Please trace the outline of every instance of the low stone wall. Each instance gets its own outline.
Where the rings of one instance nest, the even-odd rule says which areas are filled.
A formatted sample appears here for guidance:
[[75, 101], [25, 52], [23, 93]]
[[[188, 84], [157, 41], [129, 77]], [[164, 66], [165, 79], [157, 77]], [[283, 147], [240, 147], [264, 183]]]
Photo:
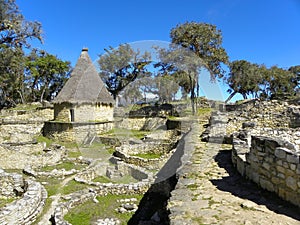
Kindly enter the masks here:
[[0, 164], [3, 169], [23, 169], [29, 166], [35, 168], [40, 166], [53, 165], [60, 161], [64, 156], [66, 151], [64, 147], [60, 147], [56, 148], [56, 147], [45, 149], [44, 144], [40, 143], [39, 144], [27, 146], [28, 145], [22, 146], [8, 146], [4, 145], [0, 146]]
[[43, 132], [44, 136], [49, 137], [63, 141], [71, 142], [75, 142], [82, 143], [86, 141], [90, 138], [96, 135], [106, 132], [110, 130], [114, 127], [114, 123], [112, 122], [101, 122], [79, 123], [66, 123], [62, 122], [48, 121], [50, 122], [45, 122], [44, 129], [43, 127]]
[[244, 176], [253, 181], [265, 189], [275, 193], [282, 198], [300, 207], [300, 183], [299, 179], [300, 175], [300, 161], [299, 163], [300, 153], [292, 142], [284, 140], [280, 140], [273, 138], [261, 136], [253, 136], [244, 132], [245, 133], [237, 133], [234, 135], [232, 157], [233, 164], [236, 165], [238, 171]]
[[22, 198], [18, 199], [11, 203], [0, 209], [0, 224], [3, 225], [19, 224], [26, 225], [32, 224], [36, 219], [36, 217], [40, 214], [43, 209], [47, 197], [47, 193], [44, 187], [40, 183], [30, 180], [26, 180], [26, 190]]
[[69, 195], [63, 197], [67, 202], [62, 203], [56, 208], [52, 219], [53, 219], [56, 225], [70, 225], [70, 223], [66, 222], [63, 217], [68, 213], [68, 210], [81, 204], [89, 200], [93, 200], [97, 203], [96, 196], [104, 196], [108, 194], [121, 195], [143, 194], [147, 191], [151, 184], [147, 181], [140, 182], [131, 184], [120, 184], [104, 183], [102, 184], [98, 183], [95, 188], [91, 188], [73, 193]]
[[5, 170], [0, 169], [0, 198], [14, 198], [22, 194], [25, 190], [24, 191], [25, 184], [22, 175], [15, 173], [7, 173], [3, 171]]
[[109, 173], [113, 176], [114, 171], [118, 172], [118, 173], [124, 175], [122, 176], [128, 175], [132, 176], [135, 179], [139, 181], [146, 181], [151, 182], [153, 179], [153, 174], [148, 172], [143, 168], [138, 166], [125, 163], [114, 157], [109, 160], [115, 165], [105, 165], [101, 163], [100, 163], [89, 168], [79, 173], [75, 176], [75, 180], [79, 182], [84, 183], [95, 186], [98, 186], [102, 184], [98, 182], [93, 182], [92, 180], [99, 176], [106, 176], [108, 172]]
[[139, 117], [135, 118], [124, 118], [120, 119], [115, 122], [115, 126], [118, 128], [123, 128], [131, 130], [154, 130], [158, 128], [165, 127], [166, 127], [166, 123], [167, 119], [166, 118], [158, 117], [151, 118], [143, 117]]

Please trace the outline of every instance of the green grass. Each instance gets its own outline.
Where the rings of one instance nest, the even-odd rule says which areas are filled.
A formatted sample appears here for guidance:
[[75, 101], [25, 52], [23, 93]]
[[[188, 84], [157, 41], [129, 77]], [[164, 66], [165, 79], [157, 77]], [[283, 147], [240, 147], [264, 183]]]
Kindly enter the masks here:
[[115, 148], [113, 147], [109, 147], [105, 149], [109, 152], [108, 153], [112, 155], [115, 151]]
[[139, 202], [143, 195], [112, 195], [110, 194], [106, 196], [98, 196], [97, 199], [100, 203], [95, 203], [91, 200], [84, 203], [74, 208], [70, 209], [68, 213], [65, 215], [64, 219], [70, 223], [74, 225], [88, 225], [100, 218], [118, 218], [121, 222], [121, 224], [126, 224], [133, 214], [131, 213], [127, 213], [121, 214], [116, 212], [115, 209], [119, 207], [122, 204], [116, 201], [126, 198], [137, 198]]
[[119, 128], [115, 128], [103, 134], [104, 135], [113, 135], [119, 137], [124, 137], [133, 136], [139, 139], [143, 138], [145, 135], [149, 134], [149, 131], [136, 130], [128, 129]]
[[9, 198], [7, 199], [0, 199], [0, 208], [4, 207], [6, 205], [14, 201], [15, 200], [17, 199], [13, 198]]
[[69, 158], [79, 158], [77, 157], [82, 156], [82, 153], [79, 151], [68, 151], [67, 153]]
[[61, 193], [66, 195], [67, 194], [68, 194], [78, 191], [82, 190], [88, 187], [90, 187], [89, 185], [82, 183], [77, 182], [74, 180], [70, 180], [72, 181], [69, 181], [66, 185], [62, 187], [62, 191]]
[[43, 167], [42, 166], [41, 171], [48, 172], [52, 171], [53, 169], [62, 170], [60, 169], [70, 170], [74, 169], [79, 170], [85, 167], [85, 165], [79, 164], [75, 164], [71, 162], [64, 162], [53, 166], [49, 166]]
[[161, 157], [161, 154], [149, 153], [138, 153], [140, 154], [135, 154], [130, 156], [135, 156], [146, 159], [157, 159]]
[[57, 142], [58, 144], [64, 146], [69, 149], [78, 149], [79, 145], [77, 142], [64, 142], [60, 141], [62, 142]]
[[13, 110], [17, 110], [15, 111], [19, 110], [22, 110], [29, 111], [37, 109], [39, 106], [40, 105], [30, 104], [19, 104], [15, 107], [10, 109]]
[[208, 114], [212, 112], [212, 109], [210, 108], [198, 108], [197, 111], [197, 115]]
[[38, 178], [37, 181], [40, 182], [46, 182], [48, 183], [43, 186], [46, 188], [46, 189], [48, 193], [48, 197], [52, 196], [60, 192], [61, 186], [60, 184], [61, 182], [62, 181], [56, 178], [52, 178], [44, 177], [42, 178]]
[[189, 188], [191, 190], [197, 190], [198, 189], [198, 185], [196, 184], [190, 184], [186, 186], [188, 187], [186, 188]]
[[93, 182], [108, 183], [113, 182], [107, 177], [103, 176], [99, 176], [92, 180]]
[[35, 138], [38, 143], [45, 142], [47, 147], [48, 147], [55, 142], [54, 141], [54, 140], [48, 138], [40, 135], [40, 136], [35, 137]]

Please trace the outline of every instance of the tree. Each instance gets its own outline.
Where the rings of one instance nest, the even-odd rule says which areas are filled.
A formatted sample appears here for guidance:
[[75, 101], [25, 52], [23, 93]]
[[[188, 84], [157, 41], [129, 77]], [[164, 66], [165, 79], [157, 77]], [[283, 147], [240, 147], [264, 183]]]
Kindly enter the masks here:
[[42, 41], [42, 33], [41, 24], [38, 22], [33, 22], [25, 20], [24, 16], [20, 13], [19, 9], [14, 0], [0, 0], [0, 44], [5, 45], [11, 47], [30, 47], [28, 40], [35, 38]]
[[188, 49], [193, 52], [201, 59], [204, 64], [203, 66], [210, 72], [211, 78], [214, 81], [216, 77], [220, 78], [224, 76], [226, 71], [222, 68], [222, 64], [228, 64], [228, 58], [227, 54], [225, 50], [222, 46], [222, 37], [221, 30], [217, 30], [216, 26], [211, 24], [203, 23], [189, 22], [185, 22], [187, 23], [177, 25], [176, 27], [172, 29], [170, 34], [172, 43], [176, 44]]
[[[217, 30], [216, 26], [206, 23], [186, 22], [186, 23], [177, 25], [176, 27], [171, 30], [170, 35], [172, 43], [180, 46], [195, 54], [201, 62], [201, 67], [207, 69], [210, 74], [211, 81], [215, 81], [217, 77], [220, 78], [224, 76], [225, 72], [226, 71], [222, 68], [223, 64], [228, 64], [228, 58], [227, 54], [225, 50], [222, 46], [222, 35], [220, 30]], [[189, 85], [191, 96], [193, 113], [195, 113], [194, 104], [195, 104], [194, 99], [196, 97], [195, 88], [198, 95], [199, 91], [199, 83], [198, 85], [199, 68], [198, 61], [196, 66], [192, 67], [190, 63], [188, 66], [188, 70], [181, 70], [179, 74], [181, 78], [181, 81], [185, 81], [185, 85]]]
[[128, 85], [132, 82], [139, 77], [147, 76], [149, 73], [146, 68], [147, 65], [151, 63], [150, 59], [150, 55], [147, 51], [142, 55], [139, 50], [134, 51], [129, 44], [122, 44], [117, 48], [113, 48], [105, 49], [106, 54], [103, 54], [98, 61], [99, 66], [101, 71], [100, 75], [107, 87], [109, 92], [113, 95], [114, 99], [116, 100], [117, 95]]
[[276, 66], [272, 66], [269, 70], [269, 75], [268, 79], [269, 85], [269, 89], [271, 94], [270, 98], [273, 99], [284, 99], [295, 95], [295, 89], [297, 85], [297, 84], [293, 83], [296, 78], [296, 74], [292, 73], [291, 71], [285, 70]]
[[4, 107], [9, 107], [14, 106], [18, 103], [24, 103], [24, 63], [25, 65], [24, 57], [24, 53], [22, 49], [18, 48], [11, 48], [5, 45], [0, 45], [0, 104], [1, 108]]
[[253, 64], [245, 60], [238, 60], [231, 62], [229, 65], [230, 71], [228, 75], [225, 80], [229, 87], [228, 92], [232, 94], [227, 98], [225, 102], [228, 102], [234, 95], [238, 93], [242, 95], [244, 99], [247, 99], [247, 95], [251, 94], [256, 96], [257, 97], [260, 89], [259, 85], [262, 83], [262, 79], [259, 68], [259, 65], [255, 64]]
[[300, 65], [296, 65], [298, 66], [293, 66], [288, 69], [288, 71], [289, 71], [295, 75], [295, 79], [294, 77], [293, 82], [296, 86], [297, 90], [299, 90], [300, 88]]
[[44, 51], [33, 50], [27, 58], [26, 66], [27, 72], [27, 81], [31, 91], [31, 101], [35, 101], [37, 100], [41, 101], [44, 99], [51, 101], [56, 94], [60, 91], [68, 77], [70, 70], [70, 62], [60, 60], [56, 56], [49, 54]]
[[160, 68], [158, 72], [164, 76], [171, 76], [176, 83], [180, 86], [184, 88], [185, 92], [190, 93], [192, 104], [192, 109], [193, 115], [195, 112], [195, 102], [194, 100], [196, 96], [196, 89], [199, 90], [198, 78], [198, 74], [200, 69], [203, 65], [203, 61], [192, 52], [180, 46], [172, 44], [169, 49], [157, 48], [159, 56], [160, 62], [154, 64], [155, 68]]

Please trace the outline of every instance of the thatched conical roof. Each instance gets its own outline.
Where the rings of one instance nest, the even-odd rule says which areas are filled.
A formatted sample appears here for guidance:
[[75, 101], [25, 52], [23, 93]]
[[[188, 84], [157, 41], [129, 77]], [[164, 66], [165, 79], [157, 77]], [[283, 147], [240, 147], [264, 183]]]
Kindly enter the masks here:
[[72, 71], [71, 75], [69, 79], [66, 83], [53, 102], [56, 103], [64, 103], [64, 102], [76, 104], [87, 103], [105, 103], [107, 104], [112, 103], [113, 105], [114, 101], [113, 98], [106, 88], [90, 58], [88, 54], [88, 48], [83, 48], [80, 56], [73, 71]]

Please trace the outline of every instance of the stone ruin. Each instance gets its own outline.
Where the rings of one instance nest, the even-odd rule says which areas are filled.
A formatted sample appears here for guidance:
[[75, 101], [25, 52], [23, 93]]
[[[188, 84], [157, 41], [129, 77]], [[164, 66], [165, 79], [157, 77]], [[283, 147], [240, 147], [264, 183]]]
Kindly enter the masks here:
[[300, 184], [299, 180], [300, 174], [300, 110], [300, 106], [274, 100], [270, 101], [252, 100], [240, 105], [232, 105], [226, 106], [227, 111], [213, 113], [210, 122], [209, 126], [202, 136], [203, 140], [214, 142], [232, 144], [232, 162], [236, 167], [240, 174], [253, 181], [264, 189], [275, 193], [282, 198], [300, 207]]

